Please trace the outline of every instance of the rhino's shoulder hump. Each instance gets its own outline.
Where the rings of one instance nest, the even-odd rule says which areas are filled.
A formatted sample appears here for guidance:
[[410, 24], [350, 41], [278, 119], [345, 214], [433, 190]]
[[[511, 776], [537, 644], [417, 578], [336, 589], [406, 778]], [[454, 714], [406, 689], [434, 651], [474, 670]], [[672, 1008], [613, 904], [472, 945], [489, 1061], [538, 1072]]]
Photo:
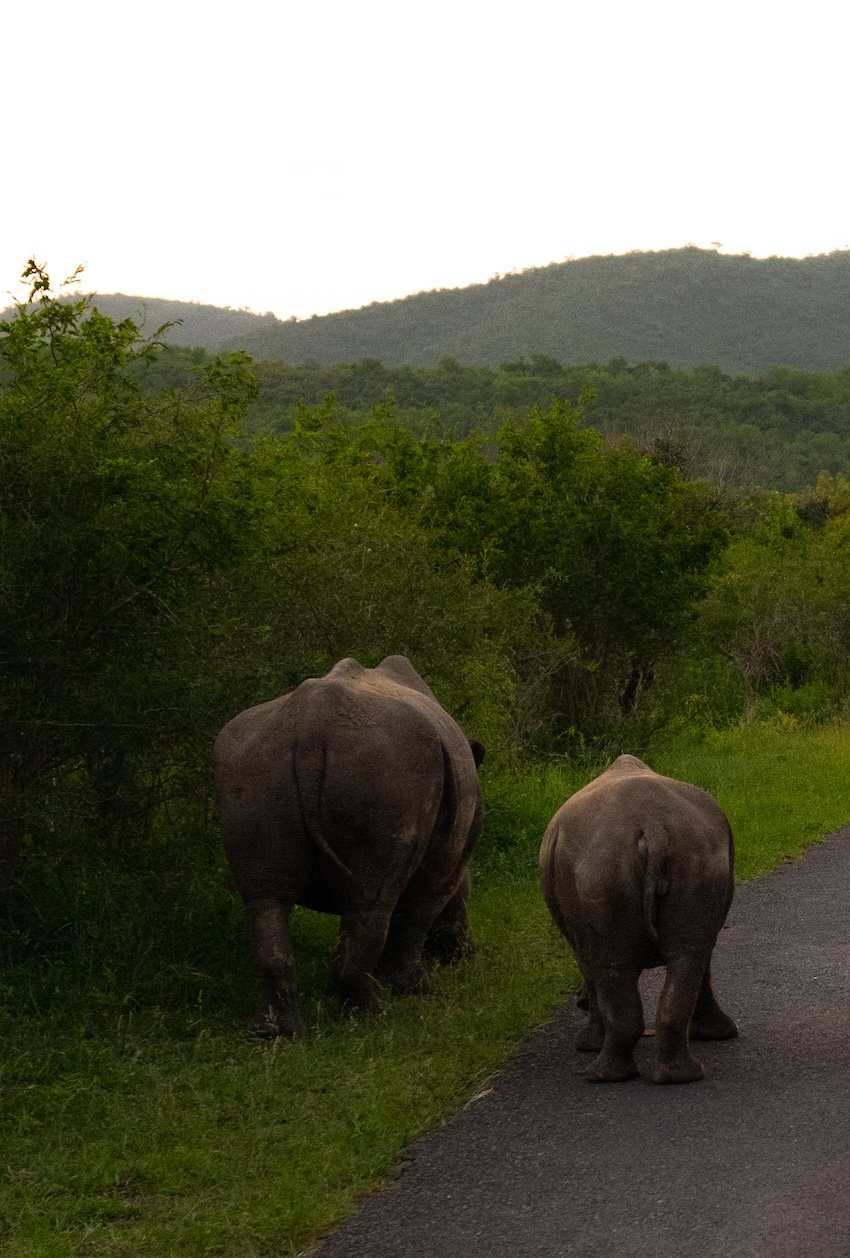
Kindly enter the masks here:
[[624, 754], [567, 799], [553, 820], [561, 816], [576, 819], [581, 816], [596, 817], [618, 806], [618, 801], [624, 798], [633, 799], [636, 793], [640, 795], [666, 781], [642, 761], [632, 755]]
[[436, 701], [432, 691], [413, 666], [409, 659], [403, 655], [391, 655], [382, 660], [373, 671], [374, 674], [387, 677], [396, 683], [418, 692]]
[[639, 788], [637, 784], [649, 781], [657, 782], [663, 780], [647, 765], [636, 757], [628, 754], [622, 754], [604, 770], [570, 798], [582, 802], [594, 799], [604, 799], [614, 794]]
[[622, 754], [611, 764], [605, 772], [609, 774], [620, 776], [631, 775], [651, 775], [656, 776], [654, 771], [645, 762], [630, 754]]
[[346, 657], [335, 664], [323, 678], [312, 680], [357, 680], [369, 671], [353, 657]]

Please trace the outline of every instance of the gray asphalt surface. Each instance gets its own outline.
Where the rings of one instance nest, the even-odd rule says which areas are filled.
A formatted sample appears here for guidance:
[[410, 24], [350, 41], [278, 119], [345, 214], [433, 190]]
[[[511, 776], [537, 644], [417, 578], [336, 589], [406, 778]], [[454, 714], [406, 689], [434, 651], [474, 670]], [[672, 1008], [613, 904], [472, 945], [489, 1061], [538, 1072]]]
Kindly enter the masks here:
[[[619, 1084], [589, 1084], [579, 1074], [587, 1059], [571, 1046], [583, 1015], [570, 1004], [548, 1027], [532, 1034], [518, 1058], [457, 1115], [411, 1148], [391, 1186], [369, 1197], [352, 1218], [310, 1252], [318, 1258], [524, 1258], [619, 1258], [691, 1258], [848, 1258], [850, 1254], [850, 824], [801, 859], [740, 888], [715, 953], [715, 984], [720, 1002], [739, 1022], [740, 1039], [694, 1045], [707, 1071], [703, 1083], [661, 1088], [641, 1079]], [[653, 1022], [657, 975], [644, 986], [648, 1022]], [[648, 1062], [655, 1042], [646, 1037], [638, 1047], [638, 1063]]]

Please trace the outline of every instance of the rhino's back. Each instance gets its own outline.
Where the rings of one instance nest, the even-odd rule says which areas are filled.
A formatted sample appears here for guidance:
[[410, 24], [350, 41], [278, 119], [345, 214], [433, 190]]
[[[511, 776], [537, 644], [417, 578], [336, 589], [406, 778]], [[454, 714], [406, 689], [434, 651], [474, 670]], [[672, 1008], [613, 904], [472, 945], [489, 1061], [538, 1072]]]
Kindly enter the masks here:
[[[354, 732], [361, 741], [381, 740], [382, 731], [409, 732], [410, 737], [446, 728], [450, 736], [457, 728], [404, 657], [392, 657], [374, 669], [368, 669], [352, 658], [341, 659], [325, 676], [308, 678], [290, 692], [242, 711], [225, 725], [214, 742], [214, 757], [219, 773], [269, 760], [289, 750], [297, 738], [315, 739], [330, 746], [349, 743]], [[408, 676], [401, 681], [402, 668], [385, 669], [383, 665], [397, 661], [407, 665]]]
[[692, 833], [710, 842], [724, 840], [729, 825], [720, 807], [709, 793], [691, 784], [656, 773], [636, 757], [623, 755], [605, 771], [568, 799], [554, 815], [548, 829], [570, 843], [581, 845], [604, 842], [607, 834], [610, 842], [623, 842], [628, 835], [636, 834], [649, 825], [663, 825], [673, 833]]

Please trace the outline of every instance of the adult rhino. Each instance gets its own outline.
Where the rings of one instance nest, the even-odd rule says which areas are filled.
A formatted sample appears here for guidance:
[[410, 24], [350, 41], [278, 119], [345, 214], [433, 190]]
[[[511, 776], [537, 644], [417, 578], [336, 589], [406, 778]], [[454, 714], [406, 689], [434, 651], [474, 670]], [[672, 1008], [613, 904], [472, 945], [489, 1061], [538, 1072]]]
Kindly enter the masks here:
[[293, 1036], [304, 1030], [296, 1004], [296, 975], [288, 918], [294, 904], [340, 915], [340, 933], [333, 969], [345, 1007], [357, 1014], [377, 1008], [376, 976], [398, 991], [424, 986], [423, 949], [450, 961], [471, 950], [466, 908], [469, 891], [468, 862], [481, 825], [482, 799], [476, 770], [484, 750], [468, 741], [405, 656], [394, 655], [370, 669], [349, 658], [338, 663], [326, 676], [307, 680], [289, 694], [247, 710], [226, 724], [215, 742], [216, 777], [225, 844], [235, 885], [245, 904], [261, 976], [261, 994], [252, 1029], [262, 1037]]
[[585, 1072], [594, 1081], [621, 1081], [637, 1074], [633, 1051], [645, 1028], [638, 980], [643, 969], [667, 966], [656, 1018], [657, 1061], [652, 1078], [657, 1083], [686, 1083], [703, 1078], [703, 1068], [690, 1053], [687, 1039], [726, 1039], [737, 1035], [736, 1023], [719, 1007], [711, 987], [710, 966], [712, 950], [733, 898], [733, 837], [726, 817], [709, 793], [689, 784], [659, 775], [636, 757], [623, 754], [602, 774], [566, 801], [547, 826], [540, 852], [540, 870], [545, 899], [552, 917], [574, 950], [584, 981], [589, 1020], [576, 1039], [576, 1048], [598, 1054]]

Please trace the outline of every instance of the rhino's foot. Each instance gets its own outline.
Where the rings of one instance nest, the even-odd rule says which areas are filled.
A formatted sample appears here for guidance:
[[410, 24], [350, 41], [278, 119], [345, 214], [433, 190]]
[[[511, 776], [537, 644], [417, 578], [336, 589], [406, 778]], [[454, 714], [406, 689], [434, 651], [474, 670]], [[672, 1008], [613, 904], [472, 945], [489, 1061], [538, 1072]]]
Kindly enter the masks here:
[[444, 964], [451, 964], [470, 958], [475, 954], [476, 948], [471, 935], [467, 932], [460, 932], [450, 929], [442, 930], [438, 928], [430, 933], [427, 938], [424, 947], [425, 953], [431, 959]]
[[689, 1054], [666, 1062], [658, 1062], [652, 1074], [653, 1082], [657, 1084], [680, 1084], [700, 1081], [705, 1077], [702, 1065]]
[[635, 1078], [639, 1073], [633, 1058], [607, 1057], [601, 1053], [585, 1070], [585, 1077], [591, 1082], [620, 1082]]
[[693, 1040], [722, 1040], [734, 1038], [738, 1035], [738, 1027], [734, 1020], [718, 1008], [716, 1012], [709, 1015], [692, 1019], [689, 1031], [689, 1038]]
[[394, 995], [415, 994], [427, 994], [429, 990], [429, 980], [425, 966], [421, 962], [404, 968], [397, 969], [381, 968], [380, 979], [387, 984]]
[[305, 1034], [305, 1026], [296, 1008], [286, 1009], [272, 1005], [262, 1005], [257, 1011], [250, 1024], [251, 1033], [262, 1039], [295, 1038]]
[[601, 1021], [589, 1019], [577, 1034], [575, 1041], [575, 1047], [577, 1051], [599, 1053], [602, 1049], [604, 1042], [604, 1027]]
[[367, 983], [349, 981], [340, 983], [340, 991], [344, 1015], [357, 1018], [370, 1016], [380, 1012], [380, 1003], [374, 986], [371, 982]]

